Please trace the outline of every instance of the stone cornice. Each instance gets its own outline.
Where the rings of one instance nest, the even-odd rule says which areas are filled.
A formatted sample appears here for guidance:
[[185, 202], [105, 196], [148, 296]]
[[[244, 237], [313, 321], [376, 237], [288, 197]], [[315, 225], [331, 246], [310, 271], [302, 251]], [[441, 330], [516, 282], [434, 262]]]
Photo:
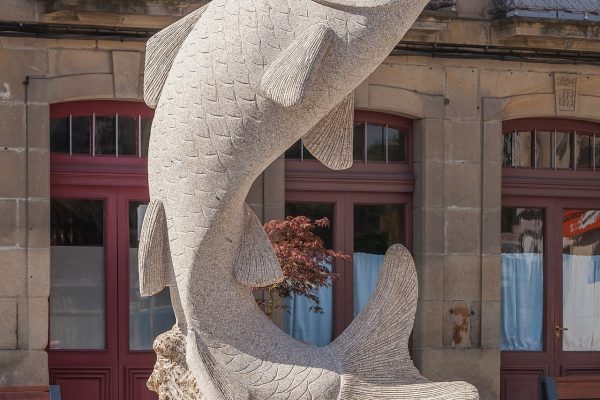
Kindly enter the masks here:
[[[547, 50], [566, 50], [590, 52], [600, 52], [600, 27], [595, 22], [538, 18], [517, 17], [513, 16], [494, 19], [476, 18], [468, 18], [460, 14], [452, 6], [433, 11], [425, 10], [402, 41], [406, 43], [443, 44], [463, 44], [473, 46], [494, 46], [508, 48], [531, 48]], [[128, 31], [144, 31], [143, 35], [150, 35], [175, 21], [192, 10], [204, 4], [205, 0], [181, 2], [163, 1], [134, 2], [133, 0], [122, 0], [101, 5], [96, 1], [58, 0], [46, 2], [46, 12], [39, 15], [39, 21], [29, 21], [30, 24], [43, 23], [50, 27], [71, 26], [75, 29], [82, 28], [88, 29], [96, 27], [117, 33]]]
[[404, 38], [402, 42], [415, 42], [445, 44], [459, 43], [478, 46], [494, 46], [512, 48], [534, 48], [550, 50], [566, 50], [596, 52], [600, 52], [600, 27], [597, 22], [517, 17], [511, 17], [488, 20], [463, 18], [459, 16], [447, 15], [434, 15], [437, 13], [423, 13]]

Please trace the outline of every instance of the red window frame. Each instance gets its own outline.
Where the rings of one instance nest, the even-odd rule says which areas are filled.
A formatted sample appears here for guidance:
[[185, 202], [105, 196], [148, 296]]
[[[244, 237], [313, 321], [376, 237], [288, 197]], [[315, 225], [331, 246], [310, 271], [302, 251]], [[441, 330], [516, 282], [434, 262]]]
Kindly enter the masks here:
[[[502, 166], [502, 195], [538, 196], [559, 196], [589, 198], [600, 198], [600, 187], [597, 183], [600, 178], [600, 171], [588, 170], [533, 168], [527, 167], [525, 168]], [[596, 133], [597, 141], [600, 133], [600, 124], [586, 121], [552, 118], [525, 118], [505, 121], [502, 127], [502, 135], [517, 131], [549, 130], [574, 131], [585, 133]]]
[[410, 193], [414, 192], [413, 155], [413, 127], [412, 120], [399, 116], [377, 112], [356, 110], [354, 116], [355, 122], [361, 122], [377, 124], [385, 124], [402, 129], [407, 132], [406, 149], [407, 160], [403, 162], [393, 162], [389, 163], [377, 162], [354, 162], [352, 166], [342, 173], [331, 170], [316, 160], [307, 160], [303, 161], [290, 159], [285, 159], [285, 178], [286, 190], [317, 191], [347, 191], [370, 192], [393, 192]]
[[[285, 202], [302, 202], [333, 203], [335, 221], [353, 221], [352, 210], [346, 206], [351, 203], [358, 204], [404, 204], [405, 230], [404, 234], [407, 248], [412, 251], [413, 240], [412, 233], [412, 216], [413, 212], [412, 195], [414, 191], [415, 180], [413, 172], [413, 125], [412, 120], [399, 116], [377, 112], [355, 110], [354, 121], [397, 127], [407, 132], [406, 149], [406, 161], [385, 163], [381, 162], [354, 162], [350, 169], [334, 172], [316, 160], [301, 160], [285, 159]], [[351, 261], [337, 261], [334, 270], [344, 272], [334, 283], [334, 337], [340, 334], [353, 320], [353, 274]], [[334, 247], [343, 252], [353, 252], [353, 231], [352, 227], [336, 231], [334, 226], [333, 239]], [[341, 204], [347, 208], [342, 213]]]
[[[133, 174], [142, 174], [147, 176], [147, 158], [139, 156], [121, 156], [117, 157], [106, 155], [76, 154], [51, 153], [50, 158], [52, 175], [51, 184], [58, 183], [55, 179], [74, 172], [87, 172], [95, 176], [113, 175], [115, 179], [122, 179]], [[54, 104], [50, 104], [50, 119], [64, 118], [70, 115], [77, 116], [108, 115], [121, 115], [148, 118], [153, 118], [154, 110], [139, 102], [121, 101], [75, 101]]]
[[[560, 217], [562, 209], [571, 208], [591, 209], [600, 206], [600, 172], [591, 170], [560, 169], [503, 166], [502, 171], [502, 207], [537, 208], [544, 209], [544, 283], [543, 350], [538, 352], [501, 351], [501, 399], [510, 399], [515, 397], [531, 395], [531, 390], [539, 390], [538, 378], [542, 376], [581, 374], [598, 374], [597, 362], [589, 361], [598, 355], [586, 356], [583, 352], [578, 354], [562, 352], [562, 341], [555, 343], [554, 337], [554, 327], [558, 324], [562, 325], [562, 264], [561, 257], [563, 225]], [[600, 132], [600, 124], [586, 121], [552, 118], [527, 118], [503, 121], [502, 135], [517, 131], [532, 131], [536, 130], [570, 132], [595, 133], [597, 139]]]
[[[51, 198], [96, 199], [105, 200], [105, 256], [107, 261], [105, 275], [106, 349], [94, 350], [49, 350], [50, 382], [70, 384], [78, 380], [82, 380], [62, 393], [76, 399], [80, 397], [75, 391], [87, 384], [97, 385], [100, 399], [120, 399], [156, 397], [146, 389], [144, 384], [151, 372], [156, 357], [152, 351], [129, 350], [129, 304], [128, 269], [119, 267], [127, 265], [128, 240], [117, 240], [117, 236], [129, 237], [127, 205], [129, 201], [148, 201], [147, 157], [134, 156], [110, 156], [104, 155], [51, 153], [50, 158]], [[152, 118], [155, 111], [140, 102], [120, 101], [75, 101], [50, 105], [50, 118], [97, 114], [138, 116]], [[119, 235], [113, 235], [118, 229]]]

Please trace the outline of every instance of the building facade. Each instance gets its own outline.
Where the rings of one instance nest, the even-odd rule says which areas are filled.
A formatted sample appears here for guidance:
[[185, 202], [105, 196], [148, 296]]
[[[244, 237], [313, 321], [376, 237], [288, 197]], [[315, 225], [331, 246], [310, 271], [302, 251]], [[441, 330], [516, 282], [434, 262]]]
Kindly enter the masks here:
[[[355, 165], [348, 171], [328, 172], [297, 144], [273, 163], [255, 182], [247, 201], [263, 221], [301, 214], [332, 219], [332, 228], [322, 234], [328, 245], [353, 255], [353, 260], [334, 265], [338, 277], [318, 326], [324, 334], [291, 329], [291, 313], [279, 315], [277, 322], [294, 334], [325, 343], [344, 329], [369, 296], [370, 264], [389, 243], [400, 241], [412, 249], [419, 276], [419, 303], [412, 340], [412, 355], [419, 370], [431, 380], [466, 380], [476, 385], [483, 399], [535, 399], [539, 376], [600, 374], [600, 190], [600, 8], [596, 1], [461, 0], [432, 1], [401, 43], [355, 93]], [[197, 1], [0, 0], [0, 315], [0, 386], [60, 384], [65, 399], [152, 399], [144, 385], [154, 362], [149, 348], [153, 337], [173, 323], [166, 292], [144, 300], [136, 292], [137, 235], [148, 198], [145, 156], [152, 111], [142, 103], [144, 48], [147, 37], [204, 3]]]

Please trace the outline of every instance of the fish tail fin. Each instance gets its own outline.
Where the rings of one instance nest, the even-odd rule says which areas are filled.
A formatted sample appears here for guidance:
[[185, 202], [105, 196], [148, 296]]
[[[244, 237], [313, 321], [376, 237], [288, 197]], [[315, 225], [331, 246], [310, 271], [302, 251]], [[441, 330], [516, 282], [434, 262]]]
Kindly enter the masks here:
[[417, 305], [418, 293], [417, 275], [413, 259], [408, 250], [399, 243], [390, 247], [385, 256], [376, 288], [369, 302], [349, 326], [329, 347], [339, 361], [343, 375], [342, 386], [339, 397], [340, 400], [363, 398], [375, 400], [423, 399], [438, 400], [475, 400], [479, 398], [476, 388], [465, 382], [430, 382], [419, 373], [412, 361], [409, 351], [408, 342], [412, 329]]
[[147, 208], [140, 235], [138, 264], [140, 285], [140, 292], [142, 296], [150, 296], [159, 292], [169, 283], [169, 276], [170, 256], [166, 217], [163, 204], [160, 200], [152, 200]]
[[235, 262], [234, 271], [236, 279], [241, 283], [250, 287], [263, 287], [283, 281], [283, 273], [270, 241], [257, 217], [247, 204], [244, 204], [245, 224], [238, 255]]
[[328, 346], [336, 354], [344, 373], [366, 380], [376, 380], [386, 376], [391, 384], [411, 377], [417, 380], [424, 381], [413, 364], [409, 353], [408, 342], [412, 329], [416, 310], [418, 294], [416, 270], [413, 260], [408, 250], [399, 243], [390, 247], [385, 256], [377, 284], [369, 302], [343, 333]]

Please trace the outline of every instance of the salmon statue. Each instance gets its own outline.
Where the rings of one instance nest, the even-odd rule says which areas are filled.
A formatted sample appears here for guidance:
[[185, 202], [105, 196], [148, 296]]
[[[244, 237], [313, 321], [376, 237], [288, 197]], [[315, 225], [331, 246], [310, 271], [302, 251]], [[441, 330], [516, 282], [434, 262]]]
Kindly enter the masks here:
[[416, 271], [407, 249], [397, 244], [388, 249], [375, 292], [369, 303], [346, 330], [328, 346], [318, 347], [296, 340], [274, 325], [257, 306], [251, 289], [281, 282], [283, 272], [258, 218], [244, 202], [251, 185], [267, 166], [300, 138], [313, 155], [329, 168], [342, 169], [352, 166], [353, 90], [382, 63], [420, 14], [428, 0], [214, 0], [153, 36], [147, 43], [144, 82], [144, 101], [155, 110], [148, 155], [150, 201], [141, 231], [139, 265], [141, 295], [150, 296], [168, 286], [177, 321], [174, 328], [155, 339], [157, 362], [148, 385], [161, 399], [220, 400], [277, 399], [478, 399], [477, 389], [465, 382], [433, 383], [421, 376], [411, 361], [407, 344], [414, 320], [417, 297]]

